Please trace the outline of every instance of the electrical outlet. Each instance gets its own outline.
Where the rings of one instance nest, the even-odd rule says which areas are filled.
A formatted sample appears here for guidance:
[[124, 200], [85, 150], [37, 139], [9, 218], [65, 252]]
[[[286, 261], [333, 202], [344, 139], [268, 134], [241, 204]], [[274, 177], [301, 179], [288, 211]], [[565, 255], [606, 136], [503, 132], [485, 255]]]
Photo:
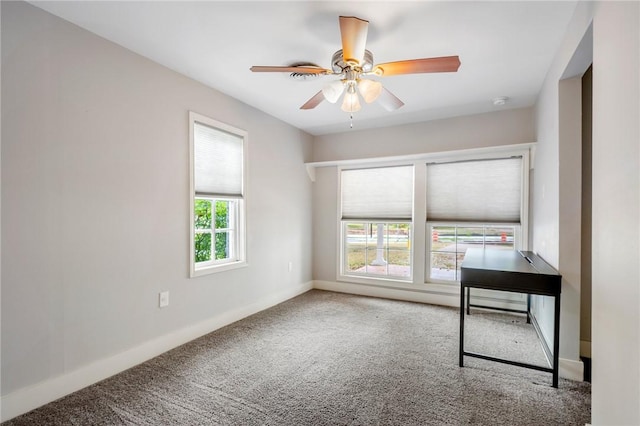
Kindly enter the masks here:
[[167, 307], [169, 304], [169, 291], [165, 291], [160, 293], [159, 294], [159, 306], [160, 308]]

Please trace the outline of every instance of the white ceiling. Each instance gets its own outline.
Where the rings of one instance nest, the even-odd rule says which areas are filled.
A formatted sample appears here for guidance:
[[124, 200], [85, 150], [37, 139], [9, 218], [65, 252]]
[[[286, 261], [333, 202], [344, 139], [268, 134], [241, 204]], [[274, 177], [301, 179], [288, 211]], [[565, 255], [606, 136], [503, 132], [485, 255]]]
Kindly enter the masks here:
[[355, 16], [370, 21], [367, 47], [373, 54], [375, 63], [430, 57], [459, 55], [461, 63], [458, 73], [423, 74], [392, 76], [380, 79], [385, 87], [405, 102], [405, 106], [390, 113], [377, 104], [363, 104], [362, 110], [354, 114], [354, 129], [372, 128], [496, 110], [492, 100], [505, 95], [510, 100], [502, 109], [533, 105], [575, 7], [577, 1], [443, 1], [378, 1], [370, 2], [290, 1], [286, 2], [152, 1], [132, 2], [92, 1], [33, 1], [31, 3], [178, 72], [188, 76], [295, 126], [316, 135], [349, 130], [349, 116], [336, 104], [323, 102], [314, 110], [299, 110], [300, 106], [321, 89], [323, 84], [337, 77], [329, 76], [299, 82], [282, 73], [253, 73], [248, 70], [253, 65], [289, 65], [296, 62], [309, 62], [331, 69], [331, 57], [341, 46], [338, 15]]

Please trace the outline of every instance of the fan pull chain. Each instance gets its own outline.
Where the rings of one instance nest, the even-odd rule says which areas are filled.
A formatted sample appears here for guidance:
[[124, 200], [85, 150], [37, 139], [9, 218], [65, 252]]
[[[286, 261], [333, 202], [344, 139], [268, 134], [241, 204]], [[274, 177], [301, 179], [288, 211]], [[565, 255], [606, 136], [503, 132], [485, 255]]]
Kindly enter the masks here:
[[350, 117], [350, 127], [352, 130], [353, 126], [353, 115], [351, 112]]

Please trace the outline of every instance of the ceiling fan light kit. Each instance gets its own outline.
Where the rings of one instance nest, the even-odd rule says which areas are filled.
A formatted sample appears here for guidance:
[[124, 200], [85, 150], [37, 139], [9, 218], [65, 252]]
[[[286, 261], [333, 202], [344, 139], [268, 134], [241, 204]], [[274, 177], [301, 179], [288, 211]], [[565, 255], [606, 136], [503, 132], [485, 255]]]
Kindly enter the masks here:
[[344, 90], [344, 83], [341, 79], [327, 84], [323, 87], [322, 92], [324, 97], [328, 102], [332, 103], [336, 103], [342, 94]]
[[451, 56], [398, 61], [374, 65], [373, 56], [370, 51], [365, 49], [369, 22], [356, 17], [340, 16], [339, 20], [342, 48], [333, 54], [331, 64], [332, 69], [326, 69], [312, 65], [298, 66], [251, 66], [251, 72], [288, 72], [294, 75], [309, 74], [318, 76], [327, 75], [335, 75], [343, 78], [327, 84], [301, 107], [301, 109], [313, 109], [325, 99], [331, 103], [336, 103], [344, 92], [341, 109], [351, 114], [361, 109], [358, 91], [366, 103], [371, 103], [377, 100], [387, 111], [393, 111], [401, 107], [405, 104], [394, 95], [378, 81], [361, 77], [372, 75], [379, 77], [407, 74], [446, 72], [457, 72], [460, 65], [459, 56]]
[[359, 81], [358, 86], [360, 92], [364, 99], [366, 103], [371, 103], [378, 99], [381, 93], [383, 88], [381, 83], [377, 81], [373, 80], [364, 79]]
[[359, 111], [361, 107], [355, 86], [355, 84], [349, 84], [345, 94], [341, 108], [344, 112], [353, 113]]

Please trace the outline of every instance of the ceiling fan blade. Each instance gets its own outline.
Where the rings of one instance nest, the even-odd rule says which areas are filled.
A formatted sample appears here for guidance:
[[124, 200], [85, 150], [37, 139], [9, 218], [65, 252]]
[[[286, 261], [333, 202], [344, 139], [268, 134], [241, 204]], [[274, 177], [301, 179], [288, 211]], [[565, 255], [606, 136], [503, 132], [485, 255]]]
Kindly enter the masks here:
[[342, 44], [343, 58], [345, 63], [353, 62], [360, 64], [364, 57], [369, 22], [365, 20], [355, 17], [350, 17], [340, 16], [339, 19]]
[[302, 109], [306, 110], [308, 109], [312, 109], [319, 105], [324, 99], [324, 96], [322, 90], [321, 90], [304, 104], [299, 108]]
[[253, 66], [249, 69], [253, 72], [284, 72], [306, 74], [332, 74], [332, 71], [330, 70], [318, 67], [302, 66]]
[[456, 72], [461, 64], [458, 56], [449, 56], [447, 57], [441, 57], [399, 61], [379, 64], [375, 67], [373, 72], [377, 75], [382, 76], [386, 76], [406, 74], [421, 73], [452, 72]]
[[393, 111], [401, 107], [405, 104], [387, 89], [383, 87], [380, 95], [377, 100], [387, 111]]

